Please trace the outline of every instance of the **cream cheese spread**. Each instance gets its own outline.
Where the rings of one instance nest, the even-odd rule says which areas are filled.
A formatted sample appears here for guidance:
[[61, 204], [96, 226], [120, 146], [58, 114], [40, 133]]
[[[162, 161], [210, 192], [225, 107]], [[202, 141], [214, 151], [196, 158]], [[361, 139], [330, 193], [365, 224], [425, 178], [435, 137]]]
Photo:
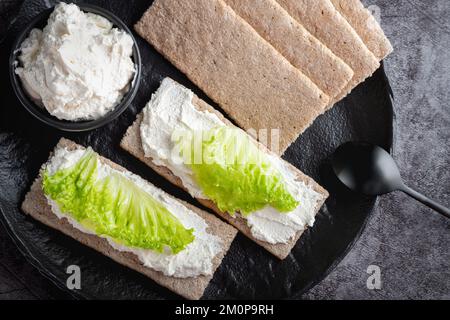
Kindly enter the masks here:
[[28, 37], [21, 45], [19, 59], [21, 66], [16, 69], [24, 88], [33, 100], [45, 107], [49, 113], [60, 119], [73, 121], [98, 119], [113, 109], [120, 101], [128, 90], [131, 81], [135, 73], [135, 66], [131, 58], [132, 54], [133, 42], [131, 36], [124, 31], [113, 27], [112, 23], [105, 18], [98, 15], [81, 11], [77, 5], [60, 2], [55, 8], [48, 20], [48, 24], [43, 30], [33, 29]]
[[[166, 77], [159, 88], [144, 109], [144, 115], [140, 130], [143, 149], [146, 157], [150, 157], [156, 165], [165, 166], [181, 179], [184, 186], [193, 197], [202, 199], [206, 198], [196, 182], [191, 169], [185, 165], [179, 155], [175, 151], [172, 136], [176, 131], [189, 130], [207, 130], [219, 126], [225, 126], [225, 123], [214, 114], [207, 111], [200, 111], [193, 105], [192, 100], [194, 96], [193, 92]], [[272, 244], [285, 243], [294, 238], [297, 233], [314, 224], [315, 218], [315, 209], [322, 197], [321, 195], [296, 177], [296, 173], [286, 162], [275, 156], [269, 155], [270, 161], [279, 171], [282, 175], [289, 191], [300, 204], [296, 209], [288, 213], [281, 213], [269, 206], [250, 214], [246, 218], [252, 234], [255, 238]]]
[[[138, 176], [126, 171], [125, 172], [119, 171], [99, 161], [98, 166], [98, 180], [114, 172], [123, 175], [163, 204], [183, 225], [187, 229], [193, 228], [195, 239], [183, 250], [177, 254], [161, 253], [152, 250], [130, 247], [125, 246], [116, 242], [108, 236], [100, 236], [106, 239], [113, 248], [119, 251], [134, 253], [145, 266], [161, 272], [165, 275], [179, 278], [196, 277], [202, 275], [211, 275], [213, 272], [213, 259], [222, 249], [222, 242], [220, 238], [207, 232], [208, 226], [204, 219], [164, 192]], [[44, 167], [51, 174], [60, 169], [67, 168], [75, 164], [83, 155], [85, 151], [81, 149], [70, 151], [64, 148], [59, 148], [55, 151], [54, 155]], [[85, 233], [94, 234], [93, 232], [85, 228], [67, 213], [61, 212], [57, 203], [47, 196], [47, 200], [52, 209], [53, 213], [60, 219], [65, 219], [75, 228]]]

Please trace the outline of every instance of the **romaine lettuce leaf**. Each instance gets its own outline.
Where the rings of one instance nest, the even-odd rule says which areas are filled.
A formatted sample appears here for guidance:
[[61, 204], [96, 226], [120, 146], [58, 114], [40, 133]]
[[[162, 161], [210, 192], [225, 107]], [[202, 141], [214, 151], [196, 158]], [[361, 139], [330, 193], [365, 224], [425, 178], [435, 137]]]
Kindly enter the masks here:
[[215, 203], [221, 211], [234, 215], [238, 211], [245, 216], [267, 206], [271, 206], [284, 214], [295, 209], [299, 204], [288, 191], [281, 173], [272, 165], [268, 157], [250, 138], [246, 133], [238, 129], [233, 129], [225, 127], [218, 127], [210, 130], [194, 132], [190, 131], [175, 134], [171, 137], [175, 145], [174, 150], [183, 158], [184, 164], [192, 169], [194, 178], [205, 195]]
[[99, 235], [107, 236], [124, 245], [163, 252], [166, 247], [174, 253], [178, 253], [194, 240], [193, 229], [187, 230], [176, 217], [169, 212], [166, 207], [130, 180], [118, 173], [113, 173], [98, 180], [98, 156], [90, 147], [76, 164], [66, 169], [61, 169], [50, 175], [48, 170], [44, 171], [43, 180], [43, 189], [45, 194], [58, 204], [61, 212], [68, 214], [89, 230]]

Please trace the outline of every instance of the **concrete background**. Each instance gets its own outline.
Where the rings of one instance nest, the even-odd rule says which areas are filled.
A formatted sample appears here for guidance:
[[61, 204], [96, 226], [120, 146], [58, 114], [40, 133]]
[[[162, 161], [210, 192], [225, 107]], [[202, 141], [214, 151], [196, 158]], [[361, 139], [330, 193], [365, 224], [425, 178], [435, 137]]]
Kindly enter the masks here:
[[[395, 157], [407, 184], [450, 207], [450, 18], [450, 0], [367, 0], [364, 4], [376, 6], [381, 14], [381, 23], [396, 51], [385, 60], [386, 70], [391, 82], [395, 97], [396, 124], [397, 130], [395, 140]], [[379, 205], [371, 218], [363, 235], [349, 254], [328, 277], [304, 295], [303, 299], [450, 299], [450, 222], [401, 193], [394, 193], [380, 198]], [[0, 299], [53, 299], [68, 298], [25, 261], [0, 225]], [[381, 271], [381, 290], [367, 290], [367, 268], [371, 265], [377, 265]], [[21, 0], [0, 0], [0, 29], [4, 26]]]

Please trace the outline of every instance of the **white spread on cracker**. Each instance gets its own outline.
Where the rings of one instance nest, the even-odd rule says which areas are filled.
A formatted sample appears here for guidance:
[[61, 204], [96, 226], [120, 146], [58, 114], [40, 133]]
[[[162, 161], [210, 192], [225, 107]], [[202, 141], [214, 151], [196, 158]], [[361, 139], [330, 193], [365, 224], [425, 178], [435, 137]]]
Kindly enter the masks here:
[[56, 6], [43, 30], [33, 29], [27, 39], [21, 44], [19, 60], [22, 66], [16, 69], [24, 88], [33, 100], [45, 107], [49, 113], [58, 118], [73, 121], [98, 119], [113, 109], [120, 101], [129, 89], [129, 85], [135, 73], [135, 67], [131, 58], [132, 54], [133, 42], [131, 36], [124, 31], [113, 27], [112, 23], [104, 17], [90, 13], [84, 13], [77, 5], [61, 2]]
[[[98, 166], [98, 179], [114, 173], [120, 174], [130, 180], [143, 190], [147, 192], [164, 205], [183, 225], [187, 229], [193, 228], [195, 239], [183, 250], [177, 254], [161, 253], [151, 250], [125, 246], [116, 242], [112, 239], [106, 236], [100, 236], [106, 239], [113, 248], [119, 251], [134, 253], [145, 266], [161, 272], [165, 275], [179, 278], [196, 277], [202, 275], [211, 275], [213, 272], [213, 259], [222, 249], [222, 240], [218, 237], [207, 232], [208, 225], [204, 219], [172, 197], [138, 176], [127, 171], [119, 171], [99, 161]], [[51, 174], [60, 169], [67, 168], [75, 164], [83, 155], [85, 151], [80, 149], [70, 151], [65, 148], [59, 148], [55, 150], [54, 155], [44, 167]], [[95, 234], [84, 227], [68, 214], [61, 212], [56, 202], [47, 196], [48, 202], [52, 208], [52, 212], [61, 219], [66, 219], [75, 228], [87, 234]]]
[[[194, 96], [193, 92], [166, 77], [159, 88], [144, 109], [144, 115], [140, 130], [143, 149], [146, 157], [151, 158], [154, 164], [166, 167], [181, 179], [184, 186], [193, 197], [202, 199], [206, 198], [202, 191], [196, 182], [191, 169], [180, 161], [179, 155], [173, 152], [174, 146], [172, 140], [172, 133], [177, 130], [205, 130], [226, 124], [215, 115], [207, 111], [200, 111], [193, 105], [192, 100]], [[269, 206], [252, 213], [246, 218], [252, 234], [255, 238], [272, 244], [285, 243], [294, 238], [297, 233], [313, 225], [315, 218], [315, 210], [319, 202], [324, 197], [296, 177], [296, 173], [286, 162], [275, 156], [269, 155], [271, 162], [281, 173], [289, 191], [300, 204], [296, 209], [288, 213], [281, 213]]]

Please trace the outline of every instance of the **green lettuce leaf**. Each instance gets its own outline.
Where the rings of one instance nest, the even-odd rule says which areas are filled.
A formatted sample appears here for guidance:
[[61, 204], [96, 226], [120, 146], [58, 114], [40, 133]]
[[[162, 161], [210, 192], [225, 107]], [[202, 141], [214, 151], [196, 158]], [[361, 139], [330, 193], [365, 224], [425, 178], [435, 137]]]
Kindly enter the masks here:
[[140, 188], [133, 182], [118, 173], [113, 173], [98, 180], [98, 156], [90, 147], [75, 165], [69, 168], [57, 170], [52, 176], [46, 169], [43, 176], [43, 189], [45, 194], [58, 204], [61, 211], [69, 215], [89, 230], [101, 235], [107, 236], [119, 243], [127, 246], [154, 250], [162, 253], [166, 247], [171, 249], [172, 253], [178, 253], [194, 240], [193, 229], [187, 230], [176, 217], [169, 212], [166, 207]]
[[268, 157], [250, 138], [247, 134], [240, 130], [223, 127], [218, 127], [210, 130], [198, 132], [185, 131], [174, 135], [172, 139], [175, 143], [175, 150], [183, 159], [184, 163], [192, 169], [195, 180], [205, 195], [215, 203], [221, 211], [234, 215], [238, 211], [245, 216], [267, 206], [271, 206], [280, 212], [285, 213], [294, 210], [299, 204], [288, 191], [281, 173], [272, 165]]

